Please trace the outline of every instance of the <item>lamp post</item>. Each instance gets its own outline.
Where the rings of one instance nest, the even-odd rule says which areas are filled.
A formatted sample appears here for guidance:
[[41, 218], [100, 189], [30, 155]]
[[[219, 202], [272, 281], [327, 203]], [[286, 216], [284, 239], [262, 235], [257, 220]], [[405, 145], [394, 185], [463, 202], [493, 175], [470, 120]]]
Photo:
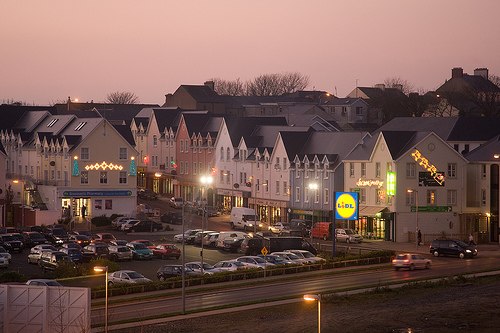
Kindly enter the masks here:
[[94, 269], [95, 272], [99, 272], [100, 273], [105, 272], [105, 333], [109, 332], [108, 331], [108, 266], [95, 266]]
[[[312, 204], [312, 208], [311, 227], [314, 223], [314, 208], [316, 196], [316, 191], [318, 191], [319, 187], [318, 183], [309, 183], [308, 188], [312, 191], [313, 195], [313, 197], [312, 199], [314, 200]], [[311, 244], [313, 240], [312, 233], [312, 231], [310, 236], [311, 240]]]
[[418, 249], [419, 242], [418, 237], [419, 226], [418, 223], [418, 212], [419, 208], [418, 201], [418, 190], [414, 189], [408, 189], [407, 192], [410, 193], [415, 193], [415, 197], [414, 195], [415, 201], [415, 205], [416, 209], [415, 210], [415, 214], [416, 218], [415, 219], [416, 225], [416, 229], [415, 233], [416, 237], [415, 244], [416, 242], [416, 249]]
[[208, 218], [206, 210], [206, 203], [208, 199], [208, 194], [206, 190], [206, 187], [211, 184], [212, 184], [213, 180], [213, 177], [209, 175], [205, 175], [200, 177], [200, 181], [202, 185], [202, 191], [205, 190], [206, 194], [206, 200], [203, 200], [203, 191], [202, 194], [202, 204], [203, 208], [202, 210], [203, 216], [202, 214], [201, 233], [202, 237], [201, 238], [201, 271], [203, 277], [204, 271], [204, 256], [203, 252], [204, 244], [203, 246], [204, 227], [204, 223], [208, 224], [207, 218], [208, 220]]
[[321, 333], [321, 295], [319, 294], [307, 294], [303, 296], [303, 299], [307, 301], [317, 301], [318, 303], [318, 333]]
[[181, 285], [182, 293], [181, 291], [182, 297], [182, 314], [185, 314], [185, 216], [184, 218], [185, 210], [185, 203], [183, 200], [182, 205], [182, 212], [181, 216], [182, 220], [182, 287]]
[[19, 180], [15, 179], [17, 180], [13, 180], [13, 183], [17, 184], [21, 183], [22, 188], [21, 189], [21, 206], [20, 204], [21, 210], [21, 227], [24, 227], [25, 223], [24, 203], [25, 199], [25, 183], [23, 180]]

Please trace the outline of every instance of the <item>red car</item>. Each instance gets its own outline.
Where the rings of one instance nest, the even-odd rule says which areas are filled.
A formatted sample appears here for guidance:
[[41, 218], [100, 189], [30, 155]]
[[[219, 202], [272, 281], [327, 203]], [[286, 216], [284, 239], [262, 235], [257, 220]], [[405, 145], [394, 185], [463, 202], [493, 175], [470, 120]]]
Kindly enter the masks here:
[[152, 249], [153, 251], [153, 255], [156, 257], [163, 259], [172, 258], [179, 259], [181, 252], [179, 248], [177, 248], [177, 246], [173, 244], [160, 244], [158, 245]]
[[131, 242], [138, 243], [142, 243], [148, 247], [150, 249], [154, 249], [156, 246], [152, 241], [143, 239], [138, 239], [140, 240], [134, 240]]

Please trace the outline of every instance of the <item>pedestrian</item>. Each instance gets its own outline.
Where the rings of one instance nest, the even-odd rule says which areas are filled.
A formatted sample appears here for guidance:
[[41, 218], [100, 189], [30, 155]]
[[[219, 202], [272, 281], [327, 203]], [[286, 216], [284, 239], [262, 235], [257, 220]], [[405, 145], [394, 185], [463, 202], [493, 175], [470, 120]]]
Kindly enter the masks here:
[[469, 245], [476, 245], [474, 241], [474, 237], [473, 237], [472, 233], [470, 233], [469, 238]]
[[86, 207], [87, 206], [83, 205], [82, 204], [81, 211], [82, 218], [85, 218], [86, 214]]
[[420, 229], [418, 229], [417, 237], [418, 241], [418, 245], [421, 245], [422, 241], [422, 235]]

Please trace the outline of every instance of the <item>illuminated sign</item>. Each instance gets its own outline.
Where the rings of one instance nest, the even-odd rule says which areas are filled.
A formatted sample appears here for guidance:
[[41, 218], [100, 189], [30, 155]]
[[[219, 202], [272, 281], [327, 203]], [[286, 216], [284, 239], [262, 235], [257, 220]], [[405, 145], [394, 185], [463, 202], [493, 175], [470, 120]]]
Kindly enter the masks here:
[[440, 185], [442, 186], [444, 182], [444, 173], [440, 172], [438, 172], [436, 167], [432, 164], [431, 164], [427, 158], [423, 157], [420, 151], [416, 149], [415, 150], [412, 154], [411, 154], [415, 161], [419, 163], [423, 168], [429, 172], [430, 172], [430, 176]]
[[362, 187], [369, 187], [376, 186], [379, 188], [383, 187], [384, 182], [380, 180], [375, 180], [365, 179], [359, 178], [359, 179], [356, 183], [357, 186]]
[[105, 170], [109, 169], [110, 170], [122, 170], [123, 168], [123, 166], [111, 163], [108, 163], [104, 161], [102, 163], [98, 163], [87, 165], [85, 167], [86, 170], [101, 170], [99, 169]]
[[396, 191], [396, 179], [395, 172], [389, 171], [388, 171], [386, 176], [387, 182], [387, 195], [394, 196]]
[[335, 192], [335, 219], [355, 220], [359, 219], [358, 218], [358, 193], [354, 192]]

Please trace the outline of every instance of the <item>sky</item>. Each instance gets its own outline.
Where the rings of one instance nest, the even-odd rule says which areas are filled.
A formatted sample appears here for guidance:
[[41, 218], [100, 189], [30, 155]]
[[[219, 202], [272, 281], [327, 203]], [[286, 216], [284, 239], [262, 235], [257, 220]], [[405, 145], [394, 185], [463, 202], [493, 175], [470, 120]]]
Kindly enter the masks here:
[[398, 77], [408, 81], [416, 88], [425, 91], [434, 90], [451, 77], [452, 67], [462, 67], [465, 73], [472, 74], [475, 68], [487, 67], [490, 74], [500, 76], [500, 1], [496, 0], [341, 0], [146, 0], [77, 0], [0, 0], [0, 103], [12, 100], [38, 105], [50, 105], [70, 98], [82, 102], [104, 102], [111, 91], [129, 91], [137, 95], [141, 103], [163, 104], [167, 93], [173, 93], [181, 84], [202, 84], [210, 78], [249, 80], [261, 74], [298, 72], [309, 77], [309, 89], [324, 90], [343, 98], [357, 86], [372, 86], [391, 77]]

